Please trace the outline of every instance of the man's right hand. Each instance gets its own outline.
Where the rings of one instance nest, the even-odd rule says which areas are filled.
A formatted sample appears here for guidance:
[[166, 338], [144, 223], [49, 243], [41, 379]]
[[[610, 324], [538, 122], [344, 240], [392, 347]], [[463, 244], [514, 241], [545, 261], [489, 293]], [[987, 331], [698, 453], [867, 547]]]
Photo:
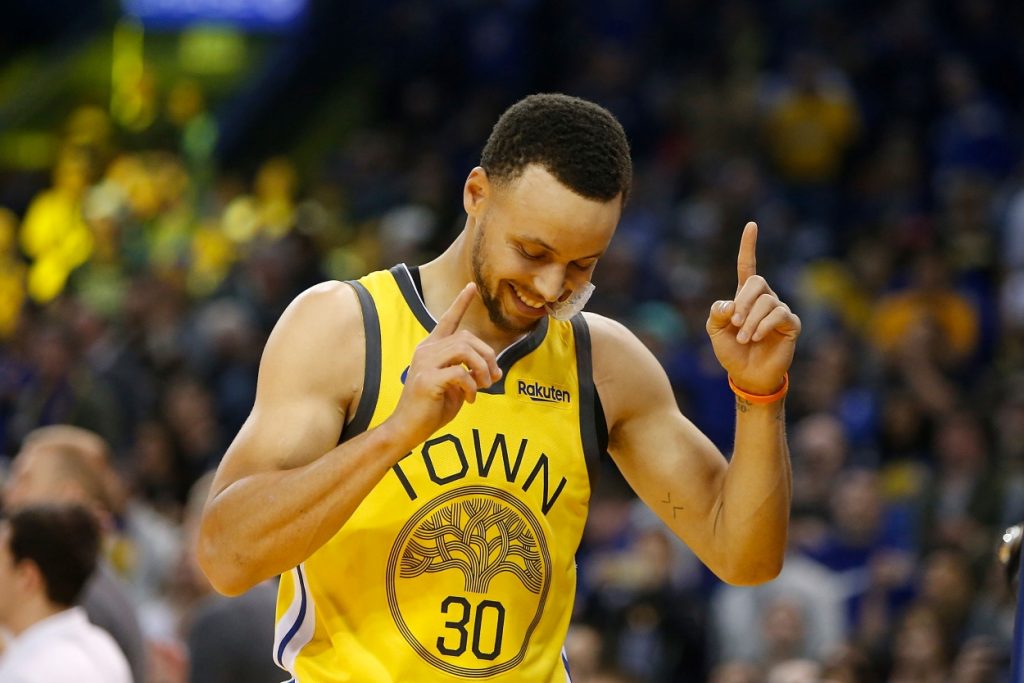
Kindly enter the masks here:
[[476, 284], [468, 283], [440, 319], [432, 332], [416, 348], [406, 377], [404, 389], [394, 413], [387, 420], [393, 430], [411, 447], [424, 441], [453, 419], [466, 401], [474, 403], [478, 389], [485, 389], [500, 379], [502, 373], [496, 362], [496, 355], [491, 347], [466, 330], [458, 330], [459, 324], [477, 294]]

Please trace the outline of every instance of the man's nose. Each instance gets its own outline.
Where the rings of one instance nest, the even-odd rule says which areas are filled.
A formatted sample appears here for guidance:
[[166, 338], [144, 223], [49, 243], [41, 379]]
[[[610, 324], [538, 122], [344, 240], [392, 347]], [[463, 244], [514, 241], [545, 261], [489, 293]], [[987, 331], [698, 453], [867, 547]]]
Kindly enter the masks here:
[[536, 292], [548, 303], [554, 303], [560, 299], [565, 290], [566, 282], [566, 270], [564, 266], [556, 263], [547, 264], [535, 277], [533, 285]]

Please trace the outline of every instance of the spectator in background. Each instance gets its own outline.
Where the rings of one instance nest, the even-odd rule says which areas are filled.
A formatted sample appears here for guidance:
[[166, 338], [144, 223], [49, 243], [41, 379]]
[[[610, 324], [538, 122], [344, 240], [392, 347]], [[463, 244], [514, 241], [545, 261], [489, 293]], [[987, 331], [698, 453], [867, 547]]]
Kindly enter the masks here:
[[[16, 482], [11, 478], [12, 497], [68, 496], [75, 498], [80, 492], [86, 494], [82, 502], [95, 511], [100, 520], [105, 542], [99, 571], [110, 574], [119, 588], [127, 589], [116, 576], [127, 578], [137, 600], [144, 599], [154, 593], [167, 578], [173, 560], [180, 551], [181, 543], [177, 526], [157, 513], [147, 501], [140, 500], [115, 468], [109, 444], [100, 436], [87, 430], [69, 425], [54, 425], [33, 430], [23, 442], [23, 451], [46, 447], [64, 450], [65, 466], [61, 469], [59, 455], [56, 462], [51, 459], [50, 466], [35, 466], [36, 473], [64, 472], [64, 485], [51, 481], [27, 493], [15, 490]], [[106, 621], [117, 622], [118, 618], [111, 614]]]
[[[177, 465], [184, 474], [183, 480], [190, 485], [207, 471], [216, 467], [225, 449], [225, 444], [213, 396], [208, 388], [196, 378], [191, 376], [177, 376], [170, 379], [165, 389], [162, 411], [170, 435], [180, 459]], [[182, 499], [187, 498], [188, 490], [182, 492]]]
[[[30, 505], [59, 503], [83, 505], [94, 515], [104, 538], [109, 540], [113, 531], [113, 512], [118, 494], [114, 490], [111, 473], [107, 468], [106, 443], [94, 433], [68, 426], [58, 426], [38, 430], [29, 434], [14, 461], [3, 491], [4, 510], [13, 512]], [[145, 645], [136, 610], [126, 585], [118, 578], [107, 560], [101, 557], [90, 575], [81, 596], [81, 603], [90, 620], [111, 634], [130, 662], [134, 679], [143, 682], [145, 669]]]
[[810, 543], [825, 534], [829, 515], [829, 504], [834, 487], [848, 458], [848, 446], [844, 426], [835, 416], [825, 413], [817, 413], [808, 416], [798, 422], [792, 430], [793, 490], [793, 506], [790, 533], [796, 537], [797, 542]]
[[884, 392], [876, 435], [882, 461], [887, 464], [911, 464], [915, 467], [929, 462], [928, 451], [934, 421], [927, 410], [908, 388], [897, 383]]
[[835, 189], [848, 151], [859, 134], [860, 116], [854, 94], [841, 70], [827, 63], [822, 55], [803, 49], [791, 55], [785, 77], [769, 95], [765, 123], [765, 137], [769, 152], [782, 178], [788, 183], [791, 201], [802, 218], [828, 226], [833, 225], [838, 197]]
[[965, 369], [973, 359], [978, 347], [980, 328], [979, 314], [969, 299], [955, 289], [950, 280], [949, 265], [939, 251], [920, 251], [914, 256], [908, 286], [880, 297], [876, 304], [869, 327], [873, 344], [890, 360], [909, 386], [917, 393], [925, 406], [935, 411], [950, 409], [954, 388], [949, 383], [949, 379]]
[[1010, 173], [1019, 153], [1019, 145], [1007, 128], [1006, 113], [999, 105], [997, 99], [989, 96], [984, 90], [975, 68], [966, 59], [950, 56], [936, 64], [938, 82], [943, 100], [932, 144], [939, 181], [943, 180], [942, 175], [957, 171], [975, 171], [994, 177]]
[[928, 683], [946, 681], [951, 671], [954, 648], [952, 643], [946, 639], [941, 625], [941, 621], [935, 611], [922, 603], [909, 608], [902, 618], [893, 636], [891, 672], [888, 679], [890, 683]]
[[[594, 579], [600, 583], [601, 589], [590, 606], [588, 617], [609, 636], [607, 659], [621, 671], [652, 683], [685, 683], [703, 681], [705, 669], [704, 652], [705, 615], [703, 606], [694, 589], [680, 584], [674, 556], [677, 545], [660, 523], [648, 521], [644, 527], [634, 523], [629, 545], [620, 552], [607, 554], [594, 562]], [[638, 510], [634, 510], [634, 517], [642, 517]]]
[[93, 171], [90, 156], [85, 149], [69, 147], [61, 152], [54, 169], [52, 188], [39, 194], [29, 207], [21, 226], [20, 243], [24, 252], [31, 260], [28, 276], [28, 294], [37, 303], [49, 303], [62, 292], [72, 271], [89, 260], [93, 252], [94, 242], [92, 234], [82, 215], [82, 201]]
[[133, 681], [126, 659], [108, 633], [89, 623], [83, 609], [75, 606], [75, 602], [95, 568], [101, 540], [98, 525], [90, 512], [79, 506], [30, 506], [19, 510], [0, 524], [0, 624], [11, 631], [14, 636], [0, 656], [0, 679], [6, 683], [129, 683]]
[[232, 433], [238, 430], [248, 416], [256, 386], [259, 358], [264, 340], [248, 310], [230, 298], [214, 299], [197, 311], [193, 323], [192, 366], [201, 370], [201, 383], [209, 388], [218, 414], [221, 432]]
[[17, 445], [33, 428], [55, 424], [75, 424], [108, 436], [116, 435], [120, 418], [113, 397], [107, 388], [81, 360], [79, 344], [66, 321], [56, 316], [38, 320], [25, 331], [28, 344], [25, 350], [30, 370], [13, 396], [7, 439]]
[[224, 227], [227, 236], [236, 243], [246, 244], [260, 237], [279, 238], [290, 232], [294, 225], [297, 187], [297, 172], [292, 162], [284, 157], [275, 157], [264, 162], [260, 167], [254, 182], [253, 194], [235, 198], [225, 210]]
[[949, 641], [959, 645], [965, 640], [973, 602], [976, 594], [975, 582], [967, 554], [957, 549], [941, 548], [931, 552], [925, 557], [919, 581], [919, 600], [928, 604], [934, 611]]
[[889, 618], [904, 605], [911, 593], [914, 566], [913, 539], [903, 511], [886, 503], [878, 474], [870, 469], [849, 470], [838, 482], [832, 496], [830, 532], [815, 543], [803, 548], [803, 552], [832, 571], [842, 587], [841, 592], [846, 598], [848, 632], [857, 638], [873, 641], [884, 638]]
[[771, 583], [756, 587], [720, 586], [712, 597], [710, 608], [714, 645], [719, 662], [745, 661], [759, 664], [769, 664], [796, 656], [824, 657], [843, 641], [847, 631], [844, 604], [847, 589], [841, 576], [807, 557], [794, 547], [796, 539], [792, 538], [781, 575]]
[[972, 561], [983, 562], [989, 559], [994, 537], [990, 530], [1000, 521], [1002, 509], [1002, 485], [994, 469], [989, 466], [990, 446], [988, 436], [980, 419], [965, 409], [947, 416], [938, 425], [933, 442], [935, 469], [923, 492], [921, 528], [922, 540], [926, 547], [951, 545], [965, 553]]

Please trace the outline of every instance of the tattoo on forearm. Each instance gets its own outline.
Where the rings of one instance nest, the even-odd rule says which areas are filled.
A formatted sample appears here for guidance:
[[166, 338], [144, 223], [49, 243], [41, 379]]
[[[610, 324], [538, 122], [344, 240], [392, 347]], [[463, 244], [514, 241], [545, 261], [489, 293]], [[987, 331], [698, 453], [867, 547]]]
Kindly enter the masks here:
[[[753, 405], [750, 401], [738, 396], [736, 398], [736, 408], [739, 413], [746, 413], [751, 409]], [[780, 406], [775, 418], [777, 421], [784, 422], [785, 420], [785, 412], [784, 407], [780, 402]]]
[[671, 496], [671, 492], [666, 492], [666, 499], [660, 502], [671, 507], [672, 516], [675, 520], [678, 511], [683, 509], [684, 506], [676, 506], [672, 505]]

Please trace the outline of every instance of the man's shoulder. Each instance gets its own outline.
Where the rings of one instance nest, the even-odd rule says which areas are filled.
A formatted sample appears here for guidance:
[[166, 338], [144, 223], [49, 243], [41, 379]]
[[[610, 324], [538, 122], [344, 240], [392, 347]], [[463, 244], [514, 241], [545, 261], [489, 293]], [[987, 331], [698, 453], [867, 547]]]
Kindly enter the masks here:
[[280, 406], [296, 401], [317, 401], [333, 410], [340, 406], [347, 406], [360, 389], [364, 371], [364, 329], [363, 312], [353, 286], [337, 281], [329, 281], [312, 286], [300, 294], [290, 303], [277, 322], [264, 347], [260, 368], [260, 379], [257, 392], [257, 408], [276, 404]]
[[348, 327], [353, 321], [360, 319], [361, 315], [357, 295], [354, 289], [349, 283], [333, 280], [319, 283], [308, 288], [295, 297], [282, 316], [278, 324], [292, 327], [297, 326], [304, 329], [329, 331], [338, 326]]
[[595, 364], [611, 362], [618, 364], [626, 362], [644, 349], [643, 343], [623, 324], [611, 318], [596, 313], [586, 312], [583, 315], [588, 327]]
[[295, 299], [293, 303], [301, 303], [306, 306], [332, 307], [340, 303], [351, 301], [355, 299], [355, 290], [349, 282], [334, 280], [327, 280], [314, 285], [301, 292]]
[[665, 372], [653, 354], [635, 334], [620, 322], [604, 316], [588, 312], [584, 314], [590, 334], [593, 379], [611, 428], [624, 413], [634, 412], [639, 404], [654, 405], [649, 401], [659, 401], [669, 394], [652, 391], [652, 387], [668, 383]]

